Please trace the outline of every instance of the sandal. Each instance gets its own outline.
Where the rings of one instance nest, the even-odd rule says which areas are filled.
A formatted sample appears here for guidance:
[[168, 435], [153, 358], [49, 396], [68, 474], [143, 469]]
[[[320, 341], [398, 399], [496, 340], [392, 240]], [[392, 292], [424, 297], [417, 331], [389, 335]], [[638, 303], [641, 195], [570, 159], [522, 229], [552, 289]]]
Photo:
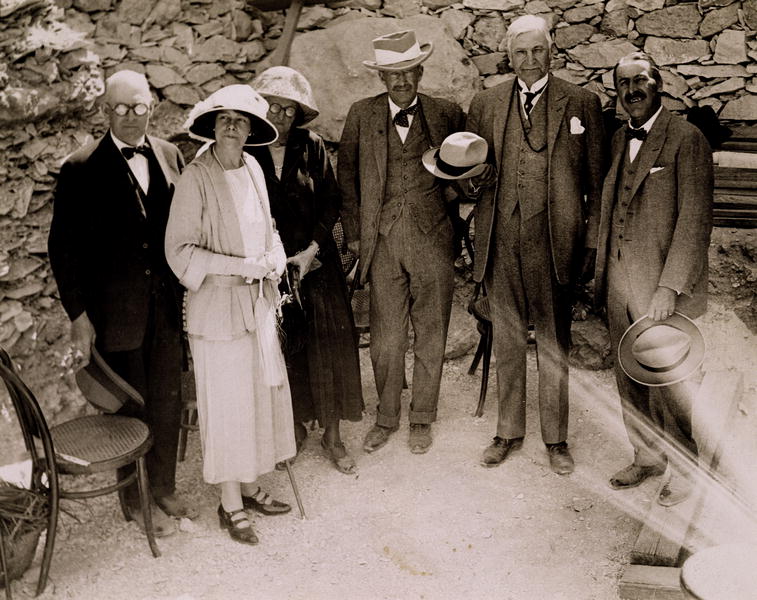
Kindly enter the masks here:
[[257, 492], [251, 496], [242, 495], [242, 500], [244, 508], [254, 510], [268, 516], [272, 516], [285, 514], [291, 511], [291, 507], [289, 504], [275, 500], [275, 499], [259, 487]]
[[259, 541], [253, 529], [250, 521], [244, 510], [240, 509], [229, 512], [225, 511], [222, 504], [219, 504], [218, 511], [219, 523], [222, 528], [227, 529], [231, 538], [238, 542], [251, 545], [256, 545]]
[[341, 441], [329, 446], [323, 437], [321, 440], [321, 445], [324, 450], [326, 455], [331, 461], [337, 470], [342, 473], [351, 475], [356, 473], [356, 464], [353, 458], [348, 454], [344, 445]]

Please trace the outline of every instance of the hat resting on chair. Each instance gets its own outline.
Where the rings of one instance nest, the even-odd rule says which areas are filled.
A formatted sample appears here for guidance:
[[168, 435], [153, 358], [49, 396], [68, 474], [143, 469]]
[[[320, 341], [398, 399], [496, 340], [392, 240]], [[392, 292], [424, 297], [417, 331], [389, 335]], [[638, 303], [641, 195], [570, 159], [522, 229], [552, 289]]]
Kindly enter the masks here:
[[108, 413], [114, 413], [121, 409], [125, 404], [130, 403], [144, 406], [144, 400], [139, 392], [111, 369], [96, 349], [92, 347], [90, 360], [88, 364], [77, 371], [75, 377], [77, 385], [88, 402], [103, 412]]

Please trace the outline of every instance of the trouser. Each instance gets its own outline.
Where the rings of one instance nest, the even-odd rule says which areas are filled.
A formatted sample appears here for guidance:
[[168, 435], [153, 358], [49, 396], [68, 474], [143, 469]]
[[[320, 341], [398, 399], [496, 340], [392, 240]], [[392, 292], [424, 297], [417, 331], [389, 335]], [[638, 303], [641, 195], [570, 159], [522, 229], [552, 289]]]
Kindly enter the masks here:
[[412, 398], [409, 416], [410, 423], [426, 424], [435, 421], [454, 284], [453, 236], [450, 221], [446, 217], [427, 233], [422, 233], [406, 210], [387, 234], [378, 236], [369, 272], [370, 294], [370, 308], [371, 356], [379, 399], [379, 404], [376, 424], [387, 427], [396, 427], [400, 418], [400, 404], [405, 372], [405, 354], [408, 347], [408, 324], [412, 323], [414, 334], [414, 361], [412, 383]]
[[518, 205], [508, 219], [503, 214], [496, 214], [490, 266], [485, 277], [493, 325], [493, 347], [496, 358], [497, 388], [499, 402], [497, 436], [504, 438], [520, 438], [526, 434], [526, 360], [528, 323], [534, 324], [537, 348], [539, 414], [542, 439], [547, 444], [563, 442], [567, 437], [569, 404], [568, 399], [568, 367], [567, 356], [570, 345], [571, 301], [568, 287], [559, 285], [555, 279], [550, 250], [547, 212], [543, 211], [522, 222]]
[[[146, 457], [149, 480], [153, 496], [164, 496], [174, 492], [178, 441], [181, 413], [180, 383], [182, 354], [181, 333], [168, 300], [162, 292], [151, 295], [149, 315], [142, 346], [132, 350], [100, 353], [111, 368], [141, 394], [145, 401], [144, 410], [127, 404], [119, 414], [138, 417], [146, 422], [153, 434], [153, 446]], [[128, 486], [125, 495], [129, 505], [138, 505], [137, 485]], [[119, 469], [119, 480], [134, 471], [134, 464]]]

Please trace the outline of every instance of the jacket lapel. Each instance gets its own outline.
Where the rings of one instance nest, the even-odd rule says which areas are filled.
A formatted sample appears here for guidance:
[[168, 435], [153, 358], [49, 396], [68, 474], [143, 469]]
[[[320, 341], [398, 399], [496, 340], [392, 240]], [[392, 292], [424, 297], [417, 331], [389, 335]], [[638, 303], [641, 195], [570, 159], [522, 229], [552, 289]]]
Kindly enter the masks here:
[[547, 132], [548, 156], [551, 157], [557, 135], [567, 106], [568, 96], [560, 80], [552, 75], [549, 75], [548, 83], [548, 87], [546, 91], [547, 97]]
[[147, 139], [160, 167], [162, 173], [169, 188], [173, 187], [176, 182], [173, 176], [173, 172], [169, 167], [163, 150], [156, 141], [155, 137], [147, 135]]
[[421, 118], [425, 119], [428, 130], [429, 140], [431, 147], [438, 148], [443, 142], [442, 132], [447, 131], [441, 115], [434, 104], [428, 101], [429, 99], [424, 95], [420, 94], [418, 95], [422, 113]]
[[645, 178], [649, 175], [650, 169], [654, 166], [664, 144], [666, 136], [666, 132], [670, 118], [670, 113], [663, 107], [647, 138], [642, 144], [635, 161], [637, 165], [636, 171], [630, 192], [630, 198], [634, 197]]
[[378, 190], [380, 191], [380, 197], [383, 197], [385, 185], [387, 162], [387, 126], [389, 115], [389, 110], [387, 94], [382, 94], [376, 98], [374, 103], [370, 121], [370, 125], [372, 133], [372, 138], [373, 154], [375, 158], [379, 180]]
[[495, 153], [495, 164], [498, 165], [502, 164], [503, 152], [504, 132], [508, 117], [511, 100], [516, 79], [513, 79], [501, 85], [501, 95], [498, 102], [494, 103], [494, 110], [492, 130], [492, 137]]

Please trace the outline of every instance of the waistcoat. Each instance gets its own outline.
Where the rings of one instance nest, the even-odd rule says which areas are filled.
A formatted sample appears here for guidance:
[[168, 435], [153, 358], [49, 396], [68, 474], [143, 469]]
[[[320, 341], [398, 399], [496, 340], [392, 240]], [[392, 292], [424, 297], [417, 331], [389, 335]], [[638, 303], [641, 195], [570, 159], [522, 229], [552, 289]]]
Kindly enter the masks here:
[[631, 202], [630, 191], [636, 172], [636, 166], [638, 163], [638, 153], [636, 161], [630, 163], [630, 158], [628, 146], [628, 142], [626, 142], [622, 162], [622, 166], [616, 179], [615, 202], [612, 213], [610, 237], [610, 254], [620, 259], [620, 250], [624, 241], [630, 241], [627, 237], [625, 230], [625, 225], [628, 209]]

